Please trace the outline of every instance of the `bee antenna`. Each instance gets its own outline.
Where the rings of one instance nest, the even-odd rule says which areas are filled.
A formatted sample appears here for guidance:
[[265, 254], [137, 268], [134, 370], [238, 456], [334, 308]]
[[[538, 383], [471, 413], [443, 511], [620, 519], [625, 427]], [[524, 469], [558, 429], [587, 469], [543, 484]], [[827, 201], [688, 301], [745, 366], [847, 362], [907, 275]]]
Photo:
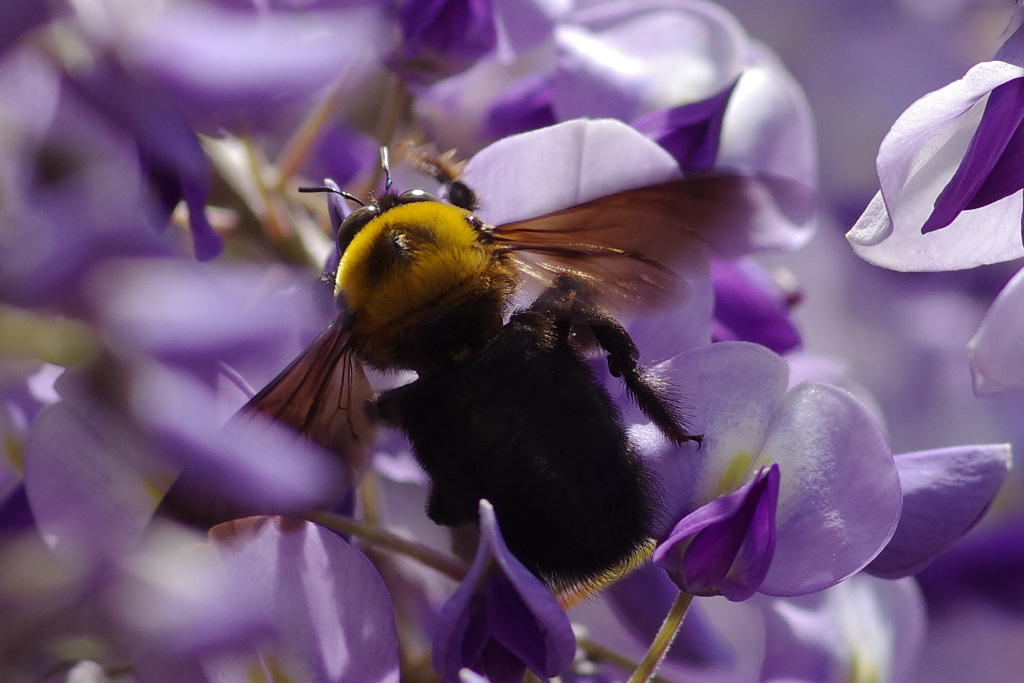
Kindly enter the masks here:
[[361, 206], [365, 206], [365, 202], [364, 202], [354, 195], [346, 191], [327, 186], [318, 186], [316, 187], [299, 187], [298, 190], [301, 193], [333, 193], [341, 196], [350, 201], [357, 203]]
[[381, 166], [385, 176], [385, 192], [390, 192], [392, 185], [392, 179], [390, 175], [390, 169], [389, 150], [387, 146], [381, 146], [379, 151], [380, 155]]

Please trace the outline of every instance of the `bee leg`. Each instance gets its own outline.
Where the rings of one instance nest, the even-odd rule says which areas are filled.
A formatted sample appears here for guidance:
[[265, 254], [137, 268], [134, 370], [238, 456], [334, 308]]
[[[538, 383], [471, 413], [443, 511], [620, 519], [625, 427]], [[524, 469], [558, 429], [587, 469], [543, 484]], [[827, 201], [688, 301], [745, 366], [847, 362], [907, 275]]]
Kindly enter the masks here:
[[622, 378], [629, 392], [643, 413], [653, 421], [667, 438], [678, 444], [692, 441], [701, 444], [703, 435], [693, 435], [686, 429], [682, 407], [672, 395], [668, 383], [653, 370], [639, 363], [639, 351], [625, 328], [605, 309], [592, 300], [585, 283], [569, 276], [558, 277], [535, 303], [554, 315], [559, 330], [583, 327], [589, 332], [595, 342], [607, 353], [609, 372], [615, 377]]

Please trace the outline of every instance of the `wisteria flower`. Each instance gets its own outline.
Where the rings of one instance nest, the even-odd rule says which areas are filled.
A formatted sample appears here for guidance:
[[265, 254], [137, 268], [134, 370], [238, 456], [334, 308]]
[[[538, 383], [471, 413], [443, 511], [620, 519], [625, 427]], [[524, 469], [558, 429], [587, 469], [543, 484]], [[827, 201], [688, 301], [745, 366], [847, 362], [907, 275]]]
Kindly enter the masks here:
[[769, 50], [749, 39], [732, 16], [710, 3], [681, 0], [676, 2], [618, 2], [597, 4], [557, 15], [549, 51], [534, 51], [512, 64], [484, 61], [463, 75], [437, 84], [419, 98], [417, 114], [443, 144], [473, 150], [496, 138], [582, 117], [611, 117], [625, 121], [664, 146], [686, 173], [743, 173], [761, 180], [755, 192], [758, 202], [777, 203], [777, 219], [793, 230], [791, 247], [809, 238], [816, 182], [812, 121], [801, 90]]
[[631, 123], [670, 150], [684, 170], [706, 172], [711, 169], [734, 170], [796, 180], [807, 188], [816, 186], [813, 129], [809, 108], [800, 88], [768, 49], [749, 38], [734, 17], [712, 3], [679, 1], [601, 3], [564, 17], [556, 32], [558, 55], [552, 95], [556, 119], [564, 120], [582, 116], [611, 116]]
[[741, 342], [723, 342], [679, 355], [664, 368], [686, 394], [694, 431], [705, 435], [701, 449], [669, 449], [648, 424], [630, 430], [645, 451], [655, 455], [672, 523], [655, 553], [655, 562], [669, 571], [682, 590], [742, 600], [757, 592], [773, 595], [799, 595], [825, 589], [859, 571], [878, 554], [894, 533], [901, 508], [901, 492], [897, 470], [883, 434], [872, 416], [845, 391], [811, 381], [786, 392], [788, 369], [786, 362], [763, 347]]
[[550, 591], [509, 552], [501, 536], [492, 506], [482, 500], [479, 519], [480, 535], [477, 553], [469, 572], [440, 614], [433, 649], [434, 668], [448, 681], [459, 682], [459, 670], [468, 668], [485, 675], [495, 683], [516, 683], [528, 669], [541, 676], [557, 676], [571, 665], [575, 651], [575, 639], [567, 617]]
[[847, 236], [856, 253], [875, 265], [901, 271], [928, 271], [951, 270], [1014, 259], [1024, 255], [1021, 233], [1022, 202], [1020, 165], [1023, 153], [1021, 127], [1021, 94], [1024, 87], [1024, 33], [1017, 26], [992, 60], [972, 67], [963, 78], [918, 100], [901, 115], [880, 145], [876, 164], [881, 188]]
[[844, 681], [890, 681], [894, 683], [914, 680], [914, 673], [926, 630], [924, 604], [920, 591], [912, 579], [890, 582], [859, 574], [827, 590], [805, 596], [785, 598], [757, 597], [756, 602], [764, 614], [766, 645], [760, 681], [802, 680], [840, 683]]

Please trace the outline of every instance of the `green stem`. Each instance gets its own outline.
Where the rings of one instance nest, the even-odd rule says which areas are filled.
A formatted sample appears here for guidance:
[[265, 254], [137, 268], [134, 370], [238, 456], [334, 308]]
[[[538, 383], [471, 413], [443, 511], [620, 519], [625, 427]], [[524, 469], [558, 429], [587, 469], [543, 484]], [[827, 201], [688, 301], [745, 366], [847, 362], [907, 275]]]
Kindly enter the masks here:
[[676, 598], [655, 638], [642, 661], [627, 683], [646, 683], [650, 681], [658, 667], [661, 663], [677, 634], [687, 610], [693, 598], [692, 594], [681, 592]]
[[[637, 662], [619, 653], [589, 639], [585, 637], [577, 637], [577, 644], [580, 649], [590, 657], [596, 660], [606, 662], [624, 671], [632, 671], [638, 668]], [[651, 683], [668, 683], [667, 680], [655, 674], [651, 679]]]
[[463, 562], [439, 552], [428, 546], [402, 538], [380, 527], [364, 523], [349, 517], [332, 513], [321, 512], [309, 515], [308, 520], [335, 532], [356, 536], [363, 539], [375, 547], [388, 550], [409, 556], [457, 581], [463, 580], [467, 572], [467, 567]]

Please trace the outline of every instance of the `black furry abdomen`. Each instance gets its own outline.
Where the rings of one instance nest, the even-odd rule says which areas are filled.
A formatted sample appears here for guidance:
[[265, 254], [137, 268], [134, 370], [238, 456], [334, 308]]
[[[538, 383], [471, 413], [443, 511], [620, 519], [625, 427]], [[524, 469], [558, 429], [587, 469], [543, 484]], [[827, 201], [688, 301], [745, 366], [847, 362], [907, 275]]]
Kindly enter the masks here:
[[491, 501], [508, 548], [524, 565], [555, 588], [590, 579], [630, 557], [649, 538], [657, 503], [650, 476], [625, 437], [619, 412], [584, 360], [555, 329], [555, 321], [533, 311], [516, 314], [487, 345], [460, 364], [385, 393], [380, 398], [381, 416], [403, 430], [432, 482], [427, 512], [434, 522], [452, 526], [477, 519], [479, 499]]

